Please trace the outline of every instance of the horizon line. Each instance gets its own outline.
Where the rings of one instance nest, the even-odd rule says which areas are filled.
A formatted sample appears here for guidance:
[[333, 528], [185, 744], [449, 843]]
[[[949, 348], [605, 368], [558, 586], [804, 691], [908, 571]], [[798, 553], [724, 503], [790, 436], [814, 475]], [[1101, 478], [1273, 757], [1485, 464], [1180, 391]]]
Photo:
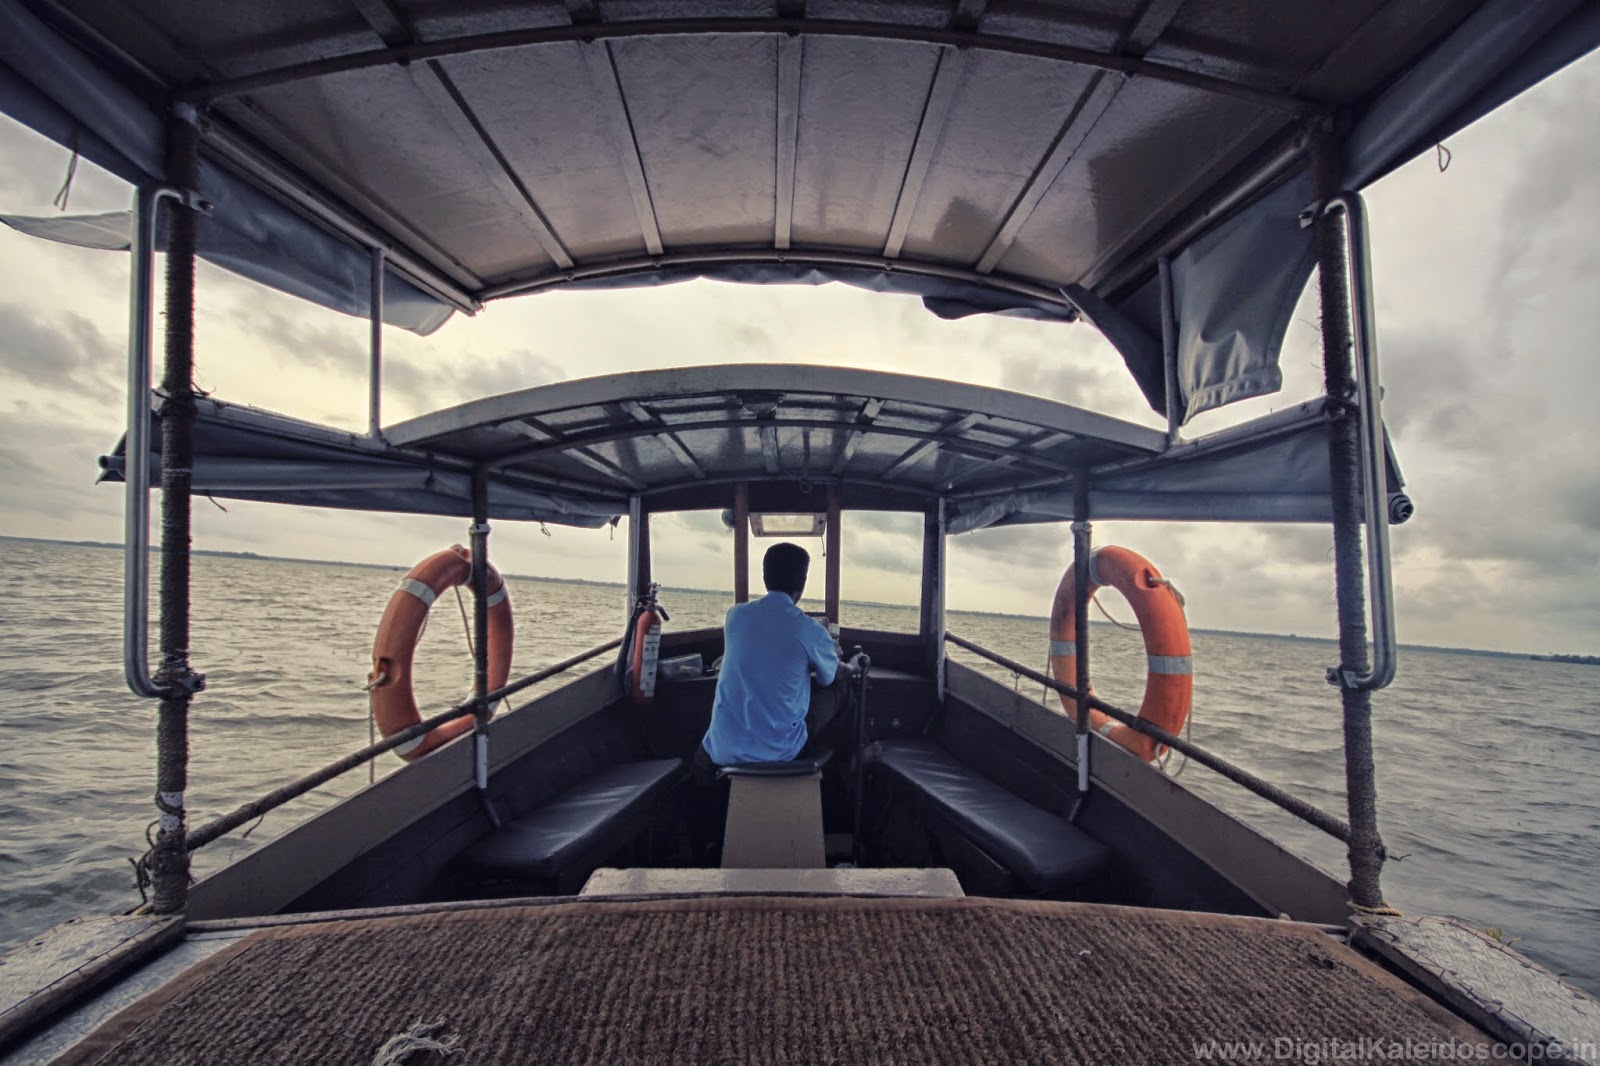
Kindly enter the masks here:
[[[249, 551], [191, 548], [191, 555], [390, 570], [402, 569], [402, 564], [270, 555]], [[1595, 658], [1578, 653], [1516, 651], [1402, 643], [1396, 646], [1403, 649], [1530, 659], [1534, 661], [1550, 661], [1550, 657]], [[1337, 644], [1339, 638], [1270, 632], [1192, 627], [1191, 632], [1208, 634]], [[0, 540], [106, 549], [123, 550], [124, 544], [117, 542], [21, 536], [0, 533]], [[626, 589], [626, 583], [593, 579], [507, 573], [506, 578]], [[946, 607], [949, 613], [1045, 622], [1048, 616]], [[841, 599], [842, 604], [903, 610], [918, 610], [919, 604], [890, 603]], [[732, 590], [662, 585], [665, 590], [697, 594], [722, 595]], [[1090, 620], [1092, 625], [1126, 627], [1118, 623]], [[151, 545], [149, 551], [159, 551], [159, 545]]]

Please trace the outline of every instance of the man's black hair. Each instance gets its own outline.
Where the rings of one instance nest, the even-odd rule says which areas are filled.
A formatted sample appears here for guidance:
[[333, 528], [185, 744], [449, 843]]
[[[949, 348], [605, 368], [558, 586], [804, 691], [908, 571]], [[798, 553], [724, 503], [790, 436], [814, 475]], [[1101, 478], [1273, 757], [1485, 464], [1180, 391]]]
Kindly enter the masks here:
[[809, 569], [809, 553], [798, 545], [784, 542], [773, 545], [764, 555], [762, 569], [765, 586], [770, 591], [782, 591], [798, 598], [805, 586]]

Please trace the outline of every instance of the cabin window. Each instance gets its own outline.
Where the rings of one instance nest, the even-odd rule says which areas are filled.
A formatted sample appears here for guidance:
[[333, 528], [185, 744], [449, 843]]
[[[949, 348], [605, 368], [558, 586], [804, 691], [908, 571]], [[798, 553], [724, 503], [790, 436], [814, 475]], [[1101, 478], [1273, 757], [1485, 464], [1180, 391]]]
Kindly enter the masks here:
[[759, 513], [750, 515], [751, 535], [760, 538], [808, 537], [821, 537], [825, 533], [827, 518], [826, 514], [816, 513]]

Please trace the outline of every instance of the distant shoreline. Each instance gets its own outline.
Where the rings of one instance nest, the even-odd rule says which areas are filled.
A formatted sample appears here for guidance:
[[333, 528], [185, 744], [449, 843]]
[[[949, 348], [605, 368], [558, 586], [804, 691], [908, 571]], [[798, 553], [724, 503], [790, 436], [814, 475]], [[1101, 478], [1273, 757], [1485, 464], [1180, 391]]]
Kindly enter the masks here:
[[[1486, 656], [1524, 660], [1600, 666], [1600, 656], [1552, 653], [1548, 654], [1412, 644], [1400, 644], [1401, 649], [1452, 654]], [[390, 571], [405, 570], [404, 564], [341, 561], [266, 555], [252, 552], [193, 549], [192, 555], [256, 561], [338, 566]], [[1337, 644], [1335, 638], [1234, 630], [1194, 628], [1192, 632], [1201, 634], [1331, 644]], [[0, 534], [0, 541], [103, 549], [122, 551], [121, 543], [93, 541], [71, 541]], [[506, 574], [508, 578], [558, 584], [623, 589], [625, 583], [527, 574]], [[951, 609], [950, 614], [980, 617], [1013, 619], [1045, 623], [1046, 617], [997, 612]], [[843, 600], [848, 605], [892, 609], [915, 610], [918, 605]], [[713, 595], [726, 591], [662, 585], [663, 591]], [[1092, 625], [1103, 626], [1110, 623], [1094, 621]]]

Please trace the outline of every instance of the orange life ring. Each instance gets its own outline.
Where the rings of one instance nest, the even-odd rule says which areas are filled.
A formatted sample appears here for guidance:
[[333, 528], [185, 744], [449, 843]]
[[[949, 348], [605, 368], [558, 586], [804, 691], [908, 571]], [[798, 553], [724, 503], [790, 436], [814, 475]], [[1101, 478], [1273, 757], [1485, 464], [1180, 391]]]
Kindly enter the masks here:
[[[471, 570], [471, 551], [457, 544], [425, 558], [408, 572], [390, 598], [379, 624], [373, 651], [373, 668], [368, 677], [372, 715], [381, 734], [386, 738], [422, 720], [412, 685], [414, 653], [429, 610], [437, 595], [468, 582]], [[502, 688], [508, 680], [513, 646], [512, 608], [504, 581], [492, 565], [488, 569], [489, 614], [488, 679], [490, 691]], [[475, 720], [469, 716], [452, 720], [393, 750], [408, 762], [473, 729]]]
[[[1142, 631], [1148, 660], [1147, 684], [1138, 717], [1175, 735], [1181, 732], [1190, 711], [1193, 689], [1191, 644], [1183, 607], [1176, 593], [1153, 565], [1132, 550], [1107, 545], [1091, 552], [1089, 567], [1089, 595], [1107, 584], [1123, 593], [1132, 606]], [[1050, 618], [1050, 673], [1056, 680], [1075, 687], [1077, 666], [1074, 601], [1076, 573], [1070, 564], [1056, 590]], [[1090, 725], [1097, 732], [1148, 762], [1154, 760], [1163, 748], [1156, 741], [1091, 708]], [[1062, 694], [1061, 701], [1068, 714], [1076, 715], [1076, 703]]]

